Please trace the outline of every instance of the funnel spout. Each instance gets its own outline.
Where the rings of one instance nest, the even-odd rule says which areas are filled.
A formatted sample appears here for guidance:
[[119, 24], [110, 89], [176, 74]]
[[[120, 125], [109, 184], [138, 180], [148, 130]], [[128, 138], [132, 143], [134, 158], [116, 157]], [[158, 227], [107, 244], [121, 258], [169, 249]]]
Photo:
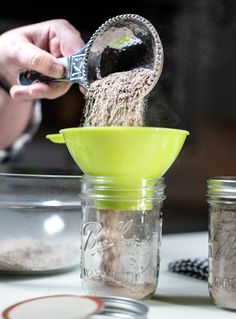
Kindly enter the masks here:
[[47, 134], [46, 137], [48, 139], [52, 142], [54, 143], [61, 144], [65, 144], [64, 137], [63, 139], [63, 135], [58, 133], [59, 134]]

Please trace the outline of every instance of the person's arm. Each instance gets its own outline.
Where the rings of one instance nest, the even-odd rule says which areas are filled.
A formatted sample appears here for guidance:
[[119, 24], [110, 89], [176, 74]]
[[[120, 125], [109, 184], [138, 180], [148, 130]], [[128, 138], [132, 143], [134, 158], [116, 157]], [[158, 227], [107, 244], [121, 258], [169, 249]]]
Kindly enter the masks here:
[[5, 149], [10, 147], [23, 133], [33, 116], [34, 106], [34, 101], [14, 101], [8, 93], [0, 87], [0, 149]]
[[[0, 91], [0, 105], [4, 100], [7, 104], [7, 108], [3, 107], [0, 111], [0, 121], [1, 135], [0, 142], [1, 140], [0, 149], [0, 162], [6, 162], [12, 160], [20, 154], [23, 150], [26, 144], [31, 141], [31, 140], [37, 131], [41, 123], [42, 118], [41, 109], [41, 101], [37, 100], [24, 102], [15, 102], [11, 98], [9, 102], [9, 97], [5, 96]], [[18, 107], [20, 107], [20, 111], [19, 113]]]
[[40, 100], [18, 101], [14, 101], [11, 97], [9, 93], [9, 88], [5, 84], [0, 81], [0, 162], [7, 162], [12, 160], [20, 154], [23, 150], [25, 146], [33, 137], [37, 131], [40, 125], [42, 117], [41, 114], [41, 104]]
[[[56, 58], [72, 54], [85, 45], [80, 36], [80, 34], [70, 23], [62, 19], [42, 22], [14, 29], [6, 32], [0, 35], [0, 85], [0, 115], [0, 154], [4, 150], [10, 149], [21, 137], [24, 133], [35, 121], [35, 115], [37, 112], [35, 109], [35, 102], [43, 98], [48, 99], [54, 99], [66, 93], [70, 86], [68, 83], [57, 82], [45, 83], [37, 83], [27, 86], [21, 86], [17, 84], [17, 77], [20, 71], [26, 69], [32, 69], [49, 76], [56, 77], [62, 77], [65, 71], [64, 66], [59, 63]], [[37, 107], [39, 111], [39, 104]]]

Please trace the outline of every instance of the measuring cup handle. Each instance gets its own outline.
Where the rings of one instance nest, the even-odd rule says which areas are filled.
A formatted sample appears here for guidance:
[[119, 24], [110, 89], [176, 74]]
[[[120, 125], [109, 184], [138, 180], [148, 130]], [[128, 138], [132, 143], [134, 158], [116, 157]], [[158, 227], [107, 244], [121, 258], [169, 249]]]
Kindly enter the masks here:
[[18, 84], [23, 85], [30, 85], [37, 82], [47, 82], [52, 81], [55, 79], [50, 77], [45, 76], [42, 74], [35, 71], [30, 70], [26, 70], [19, 73], [18, 78]]
[[41, 82], [60, 81], [70, 81], [69, 77], [68, 76], [68, 57], [65, 57], [57, 59], [64, 65], [66, 71], [65, 74], [66, 75], [62, 78], [56, 78], [50, 77], [33, 70], [27, 70], [21, 71], [18, 75], [18, 84], [23, 85], [30, 85], [34, 83]]

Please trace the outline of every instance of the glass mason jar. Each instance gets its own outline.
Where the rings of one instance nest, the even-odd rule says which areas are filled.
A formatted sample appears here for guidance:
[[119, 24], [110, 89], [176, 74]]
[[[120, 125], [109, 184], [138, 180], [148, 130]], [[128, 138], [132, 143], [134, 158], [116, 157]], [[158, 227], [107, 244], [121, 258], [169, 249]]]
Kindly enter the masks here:
[[160, 259], [159, 252], [161, 240], [162, 226], [162, 206], [164, 198], [164, 179], [138, 179], [128, 180], [124, 178], [100, 177], [93, 177], [84, 175], [82, 181], [82, 191], [81, 198], [83, 215], [82, 228], [81, 274], [82, 285], [87, 294], [108, 296], [112, 295], [136, 299], [146, 299], [152, 296], [155, 292], [158, 278]]
[[236, 310], [236, 177], [216, 177], [208, 180], [207, 184], [208, 188], [207, 192], [209, 208], [209, 289], [210, 295], [214, 303], [219, 307], [234, 310]]

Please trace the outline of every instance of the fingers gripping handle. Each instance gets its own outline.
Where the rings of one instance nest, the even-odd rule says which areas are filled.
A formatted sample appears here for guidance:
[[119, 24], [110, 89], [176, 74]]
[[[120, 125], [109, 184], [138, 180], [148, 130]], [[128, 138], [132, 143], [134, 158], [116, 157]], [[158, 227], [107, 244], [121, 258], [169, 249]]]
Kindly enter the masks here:
[[18, 75], [18, 84], [21, 85], [30, 85], [34, 83], [41, 82], [48, 83], [46, 82], [57, 81], [69, 81], [68, 74], [68, 68], [69, 58], [71, 57], [62, 57], [64, 58], [59, 58], [58, 61], [59, 62], [64, 65], [65, 69], [65, 76], [62, 78], [56, 78], [48, 76], [45, 75], [39, 72], [32, 70], [25, 70], [21, 71]]
[[27, 70], [19, 73], [18, 78], [18, 84], [23, 85], [30, 85], [34, 83], [41, 82], [42, 82], [46, 83], [51, 81], [60, 80], [50, 77], [46, 76], [38, 72], [31, 70]]

